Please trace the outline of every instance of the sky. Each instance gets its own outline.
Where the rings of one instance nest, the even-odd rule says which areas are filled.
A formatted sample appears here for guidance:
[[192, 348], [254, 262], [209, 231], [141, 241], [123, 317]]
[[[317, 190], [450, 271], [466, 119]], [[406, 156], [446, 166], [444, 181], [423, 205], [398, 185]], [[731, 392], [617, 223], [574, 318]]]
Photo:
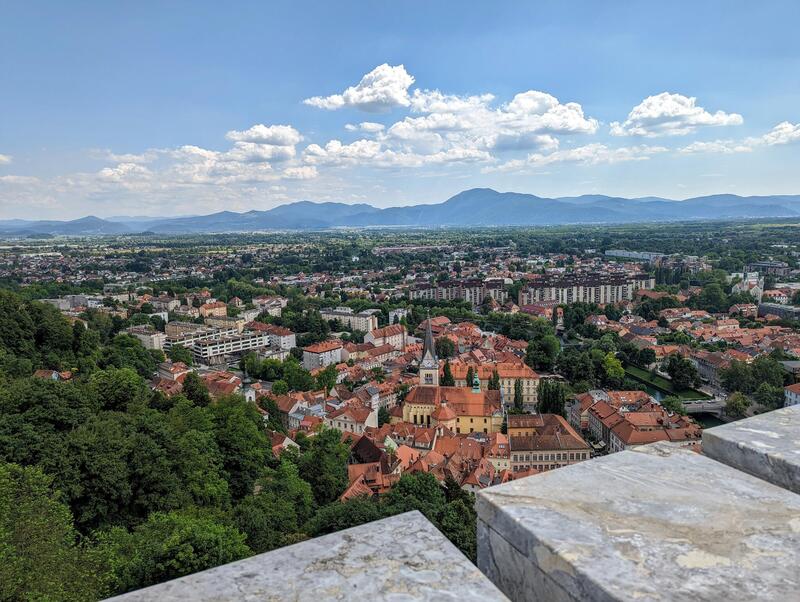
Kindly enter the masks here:
[[297, 200], [367, 203], [381, 207], [443, 201], [466, 188], [485, 187], [549, 197], [600, 194], [630, 197], [657, 196], [678, 199], [717, 193], [748, 195], [800, 194], [800, 46], [797, 42], [800, 1], [557, 2], [413, 1], [399, 2], [266, 2], [144, 1], [134, 2], [3, 0], [0, 4], [0, 219], [70, 219], [85, 216], [170, 216], [267, 209]]

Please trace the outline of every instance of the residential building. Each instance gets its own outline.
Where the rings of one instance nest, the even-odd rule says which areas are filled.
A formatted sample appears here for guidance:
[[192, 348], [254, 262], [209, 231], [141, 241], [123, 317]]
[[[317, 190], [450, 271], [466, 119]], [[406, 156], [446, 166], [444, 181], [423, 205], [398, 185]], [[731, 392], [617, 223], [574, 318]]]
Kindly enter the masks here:
[[331, 321], [337, 320], [350, 329], [365, 332], [369, 332], [378, 328], [378, 319], [376, 314], [379, 310], [366, 310], [355, 314], [352, 309], [347, 307], [337, 307], [334, 309], [322, 309], [320, 312], [323, 319]]
[[784, 406], [787, 407], [800, 404], [800, 383], [796, 383], [791, 385], [784, 388], [785, 394], [785, 399]]
[[544, 414], [526, 415], [508, 415], [508, 435], [510, 447], [510, 465], [512, 473], [530, 470], [545, 471], [565, 466], [589, 459], [590, 455], [590, 447], [563, 417], [552, 414]]
[[407, 341], [407, 332], [405, 326], [401, 324], [389, 324], [391, 325], [375, 329], [367, 333], [364, 337], [364, 342], [373, 344], [377, 347], [388, 344], [393, 348], [397, 350], [402, 350], [406, 347]]
[[337, 340], [327, 340], [303, 348], [303, 365], [308, 370], [325, 367], [331, 364], [337, 364], [341, 362], [343, 345], [341, 341]]
[[555, 301], [562, 305], [578, 302], [596, 303], [601, 305], [634, 299], [634, 292], [641, 289], [652, 289], [655, 285], [655, 278], [645, 274], [630, 276], [622, 274], [601, 274], [571, 274], [546, 277], [531, 281], [519, 291], [519, 307], [543, 301]]
[[523, 404], [527, 410], [533, 410], [537, 401], [537, 394], [539, 379], [538, 374], [524, 363], [485, 363], [474, 365], [459, 361], [450, 362], [450, 370], [455, 382], [455, 386], [462, 387], [471, 386], [472, 383], [467, 384], [467, 376], [470, 369], [478, 377], [481, 391], [488, 391], [489, 383], [496, 371], [500, 381], [500, 389], [503, 401], [507, 404], [512, 404], [514, 400], [516, 381], [521, 380]]
[[140, 325], [127, 328], [125, 332], [139, 340], [146, 349], [151, 350], [163, 350], [166, 339], [166, 334], [158, 331], [153, 327], [149, 325]]

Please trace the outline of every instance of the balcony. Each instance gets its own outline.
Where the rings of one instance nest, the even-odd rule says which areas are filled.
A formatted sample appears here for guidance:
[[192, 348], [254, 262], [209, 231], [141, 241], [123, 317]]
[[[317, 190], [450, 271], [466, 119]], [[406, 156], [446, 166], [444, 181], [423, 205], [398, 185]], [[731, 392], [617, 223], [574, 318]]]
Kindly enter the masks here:
[[472, 564], [420, 514], [413, 512], [342, 531], [115, 598], [119, 602], [154, 600], [457, 600], [630, 601], [675, 600], [800, 600], [800, 405], [705, 431], [703, 439], [704, 455], [659, 443], [589, 461], [484, 490], [478, 494], [478, 569]]

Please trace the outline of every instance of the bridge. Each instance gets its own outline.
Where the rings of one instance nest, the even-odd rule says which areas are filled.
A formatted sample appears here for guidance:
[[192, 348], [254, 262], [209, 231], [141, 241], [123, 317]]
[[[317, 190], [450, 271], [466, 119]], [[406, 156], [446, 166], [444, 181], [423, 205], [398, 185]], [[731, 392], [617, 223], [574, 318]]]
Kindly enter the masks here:
[[716, 398], [712, 399], [691, 400], [683, 402], [684, 408], [687, 414], [696, 414], [705, 413], [714, 415], [721, 418], [724, 412], [726, 403], [722, 400]]

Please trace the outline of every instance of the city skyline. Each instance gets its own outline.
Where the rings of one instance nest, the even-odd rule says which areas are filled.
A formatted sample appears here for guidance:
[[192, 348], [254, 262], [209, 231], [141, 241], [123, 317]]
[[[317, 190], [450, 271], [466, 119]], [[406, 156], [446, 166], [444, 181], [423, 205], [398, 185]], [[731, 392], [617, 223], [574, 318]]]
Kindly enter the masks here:
[[338, 7], [240, 4], [223, 12], [204, 4], [118, 8], [47, 3], [10, 7], [0, 25], [0, 64], [5, 82], [0, 100], [0, 219], [132, 215], [170, 216], [268, 208], [298, 200], [370, 203], [377, 207], [439, 202], [466, 188], [485, 187], [553, 197], [586, 194], [684, 198], [714, 193], [789, 194], [800, 192], [796, 163], [800, 155], [800, 84], [785, 76], [800, 67], [800, 53], [790, 40], [798, 6], [775, 1], [759, 8], [725, 3], [677, 4], [664, 13], [640, 3], [603, 10], [586, 2], [573, 12], [554, 5], [487, 7], [476, 4], [428, 7], [422, 4], [375, 7], [354, 2]]

